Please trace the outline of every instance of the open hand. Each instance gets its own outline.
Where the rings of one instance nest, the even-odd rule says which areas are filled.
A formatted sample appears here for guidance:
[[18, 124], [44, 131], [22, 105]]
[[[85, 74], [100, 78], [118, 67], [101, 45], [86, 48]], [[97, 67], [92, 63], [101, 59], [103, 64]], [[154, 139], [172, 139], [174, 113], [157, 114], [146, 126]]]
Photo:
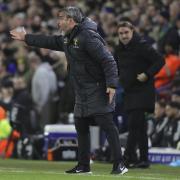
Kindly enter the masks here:
[[148, 76], [144, 73], [139, 74], [137, 75], [137, 79], [141, 82], [144, 82], [148, 80]]
[[24, 28], [24, 27], [20, 28], [19, 29], [17, 28], [10, 31], [11, 37], [16, 40], [24, 41], [25, 39], [26, 32]]

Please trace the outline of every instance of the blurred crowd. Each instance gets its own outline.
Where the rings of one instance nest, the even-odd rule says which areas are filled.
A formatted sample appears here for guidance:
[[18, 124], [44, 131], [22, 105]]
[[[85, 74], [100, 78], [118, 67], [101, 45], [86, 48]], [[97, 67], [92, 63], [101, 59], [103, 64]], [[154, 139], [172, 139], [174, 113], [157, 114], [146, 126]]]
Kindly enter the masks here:
[[[180, 0], [174, 0], [111, 0], [45, 0], [41, 1], [33, 0], [0, 0], [0, 106], [6, 110], [11, 123], [23, 133], [32, 134], [36, 132], [41, 132], [46, 124], [63, 123], [73, 123], [72, 116], [74, 100], [74, 96], [71, 84], [68, 78], [66, 59], [63, 52], [52, 51], [45, 49], [41, 49], [30, 47], [23, 43], [11, 40], [9, 35], [9, 31], [15, 28], [20, 31], [23, 26], [29, 33], [41, 33], [51, 35], [57, 35], [61, 33], [58, 29], [57, 24], [57, 16], [59, 8], [66, 6], [75, 5], [81, 8], [84, 14], [94, 20], [98, 25], [98, 30], [100, 34], [106, 41], [111, 52], [114, 53], [114, 48], [118, 43], [117, 28], [118, 22], [123, 19], [131, 21], [135, 26], [137, 31], [156, 49], [165, 57], [166, 64], [156, 76], [155, 80], [155, 84], [157, 92], [157, 101], [155, 110], [155, 114], [148, 118], [153, 123], [153, 127], [149, 135], [152, 146], [177, 147], [180, 140]], [[122, 98], [119, 98], [117, 104], [121, 107]], [[123, 95], [123, 90], [119, 87], [118, 91]], [[120, 132], [124, 132], [124, 129], [120, 128]]]

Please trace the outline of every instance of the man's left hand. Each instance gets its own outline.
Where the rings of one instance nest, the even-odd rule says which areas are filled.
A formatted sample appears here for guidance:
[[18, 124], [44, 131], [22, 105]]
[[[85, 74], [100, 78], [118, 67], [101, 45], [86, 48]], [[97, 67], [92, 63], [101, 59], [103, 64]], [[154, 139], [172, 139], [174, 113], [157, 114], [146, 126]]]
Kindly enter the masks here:
[[137, 75], [137, 79], [141, 82], [144, 82], [148, 80], [148, 76], [144, 73], [139, 74]]
[[106, 92], [109, 96], [109, 102], [111, 105], [114, 95], [115, 95], [115, 91], [117, 91], [113, 88], [109, 88], [109, 86], [106, 91]]

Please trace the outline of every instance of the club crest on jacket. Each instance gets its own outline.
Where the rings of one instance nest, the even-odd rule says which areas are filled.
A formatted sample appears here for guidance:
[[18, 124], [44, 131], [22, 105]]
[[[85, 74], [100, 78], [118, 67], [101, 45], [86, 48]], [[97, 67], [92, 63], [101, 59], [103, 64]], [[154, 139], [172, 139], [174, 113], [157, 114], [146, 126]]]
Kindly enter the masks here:
[[76, 38], [74, 38], [73, 41], [73, 48], [79, 48], [79, 40]]

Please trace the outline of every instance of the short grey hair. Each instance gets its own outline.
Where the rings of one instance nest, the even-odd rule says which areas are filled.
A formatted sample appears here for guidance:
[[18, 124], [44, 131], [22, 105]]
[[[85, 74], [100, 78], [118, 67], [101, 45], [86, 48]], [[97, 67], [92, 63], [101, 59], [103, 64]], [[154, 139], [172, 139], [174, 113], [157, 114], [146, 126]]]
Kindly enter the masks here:
[[77, 7], [73, 6], [67, 6], [67, 7], [60, 9], [59, 13], [60, 12], [66, 13], [65, 14], [66, 16], [72, 18], [76, 23], [80, 23], [81, 22], [83, 18], [83, 14], [81, 10]]

